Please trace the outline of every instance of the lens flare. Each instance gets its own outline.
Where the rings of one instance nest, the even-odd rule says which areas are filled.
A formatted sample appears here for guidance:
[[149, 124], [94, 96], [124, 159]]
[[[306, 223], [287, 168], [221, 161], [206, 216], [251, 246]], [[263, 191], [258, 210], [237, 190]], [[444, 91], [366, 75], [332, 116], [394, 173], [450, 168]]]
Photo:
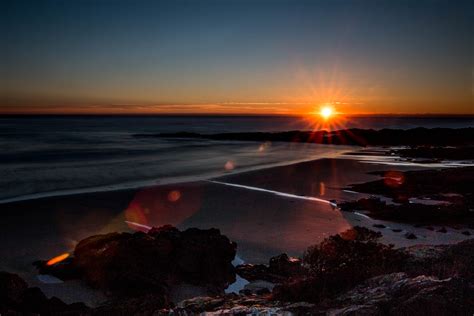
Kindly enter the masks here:
[[224, 169], [227, 171], [232, 171], [235, 167], [235, 163], [232, 161], [230, 160], [226, 162], [224, 166]]
[[181, 192], [178, 190], [173, 190], [169, 192], [167, 197], [169, 202], [177, 202], [181, 197]]
[[49, 260], [46, 264], [47, 266], [51, 266], [56, 264], [64, 260], [70, 256], [68, 253], [64, 253]]

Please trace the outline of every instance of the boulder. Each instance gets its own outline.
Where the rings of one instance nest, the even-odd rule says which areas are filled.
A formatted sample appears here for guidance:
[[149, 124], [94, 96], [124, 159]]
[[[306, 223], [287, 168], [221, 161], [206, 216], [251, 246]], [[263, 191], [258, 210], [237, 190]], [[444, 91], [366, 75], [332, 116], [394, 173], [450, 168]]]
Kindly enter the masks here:
[[280, 276], [271, 274], [267, 265], [261, 264], [243, 264], [236, 267], [236, 273], [241, 277], [249, 281], [264, 280], [271, 282], [277, 283], [283, 280], [284, 278]]
[[421, 275], [432, 275], [442, 279], [448, 278], [454, 276], [463, 278], [474, 283], [474, 271], [472, 268], [474, 265], [474, 239], [470, 239], [451, 245], [439, 245], [435, 246], [423, 245], [419, 245], [406, 248], [403, 251], [409, 255], [403, 271], [408, 273], [412, 276]]
[[268, 265], [259, 264], [255, 265], [251, 264], [244, 264], [236, 267], [236, 273], [243, 278], [249, 281], [264, 280], [273, 283], [281, 283], [289, 278], [301, 275], [306, 271], [302, 265], [301, 259], [293, 257], [290, 257], [286, 254], [282, 254], [271, 258]]
[[275, 285], [275, 284], [270, 282], [261, 280], [257, 280], [249, 283], [245, 285], [243, 290], [240, 291], [241, 294], [248, 295], [256, 294], [257, 295], [261, 295], [270, 294], [273, 289]]
[[148, 233], [138, 232], [133, 234], [127, 233], [113, 233], [89, 237], [79, 242], [74, 251], [74, 265], [80, 272], [83, 278], [91, 287], [103, 289], [117, 295], [131, 296], [152, 293], [166, 293], [168, 288], [178, 284], [185, 283], [207, 287], [211, 292], [220, 293], [230, 284], [235, 281], [235, 271], [231, 263], [236, 254], [236, 245], [216, 229], [201, 230], [194, 228], [188, 229], [182, 232], [171, 226], [164, 226], [159, 228], [153, 228]]
[[0, 272], [0, 315], [28, 315], [32, 314], [49, 315], [86, 315], [91, 311], [82, 303], [66, 304], [59, 299], [54, 297], [48, 299], [42, 291], [36, 287], [30, 288], [25, 281], [15, 274], [4, 272]]
[[74, 259], [70, 257], [55, 264], [49, 265], [47, 260], [41, 260], [33, 262], [33, 265], [38, 269], [38, 273], [40, 274], [53, 275], [61, 280], [65, 280], [76, 279], [80, 278], [80, 274], [78, 270], [74, 264]]
[[286, 254], [282, 254], [271, 258], [269, 262], [269, 269], [271, 273], [285, 277], [290, 277], [299, 275], [304, 272], [300, 258], [290, 257]]
[[165, 306], [169, 306], [170, 305], [165, 296], [155, 293], [149, 293], [140, 296], [134, 297], [121, 298], [120, 300], [112, 300], [101, 306], [96, 308], [92, 311], [92, 315], [100, 316], [105, 315], [118, 315], [122, 316], [131, 315], [162, 315], [158, 312]]
[[27, 283], [21, 278], [17, 275], [1, 271], [0, 274], [0, 302], [4, 302], [8, 304], [13, 303], [18, 303], [21, 301], [22, 295], [28, 287]]
[[452, 315], [471, 315], [474, 310], [474, 296], [466, 281], [456, 278], [439, 279], [435, 277], [422, 275], [415, 277], [410, 277], [404, 273], [393, 273], [372, 278], [353, 289], [341, 295], [335, 300], [335, 304], [340, 306], [331, 309], [327, 313], [333, 315]]

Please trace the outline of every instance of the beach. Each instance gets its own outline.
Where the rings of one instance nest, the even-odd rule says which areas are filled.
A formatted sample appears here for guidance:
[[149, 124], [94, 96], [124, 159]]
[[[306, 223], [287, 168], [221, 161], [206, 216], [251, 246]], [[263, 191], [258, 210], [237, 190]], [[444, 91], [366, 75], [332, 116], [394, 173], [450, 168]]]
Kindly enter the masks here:
[[[382, 242], [400, 247], [422, 244], [445, 244], [458, 242], [470, 238], [449, 227], [447, 233], [440, 233], [411, 225], [377, 220], [360, 213], [342, 212], [335, 204], [367, 196], [346, 190], [349, 185], [373, 180], [380, 177], [368, 172], [391, 170], [401, 171], [426, 169], [415, 164], [398, 166], [382, 162], [376, 163], [342, 156], [338, 158], [328, 158], [240, 173], [233, 173], [213, 179], [148, 187], [137, 189], [69, 195], [14, 202], [0, 205], [3, 218], [0, 231], [3, 242], [0, 257], [1, 269], [17, 273], [32, 285], [41, 287], [47, 295], [56, 295], [67, 302], [82, 301], [95, 305], [102, 300], [103, 296], [85, 289], [79, 283], [70, 281], [60, 284], [45, 284], [39, 280], [32, 262], [53, 257], [59, 254], [72, 252], [78, 241], [91, 235], [119, 231], [136, 231], [148, 226], [156, 227], [168, 224], [184, 229], [192, 227], [203, 228], [217, 228], [231, 240], [237, 243], [237, 256], [246, 263], [266, 263], [270, 257], [283, 253], [300, 257], [307, 247], [318, 243], [328, 236], [344, 231], [353, 226], [363, 226], [383, 233]], [[408, 232], [414, 233], [418, 239], [408, 239], [404, 236]], [[374, 228], [373, 224], [383, 224], [385, 228]], [[391, 229], [401, 229], [397, 233]]]

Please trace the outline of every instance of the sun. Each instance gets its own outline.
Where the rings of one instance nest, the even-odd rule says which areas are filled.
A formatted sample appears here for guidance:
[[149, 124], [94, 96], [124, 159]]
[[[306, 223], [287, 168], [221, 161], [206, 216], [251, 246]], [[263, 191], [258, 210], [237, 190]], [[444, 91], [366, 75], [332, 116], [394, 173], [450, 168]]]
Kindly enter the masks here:
[[321, 106], [320, 113], [319, 113], [324, 120], [330, 119], [329, 118], [334, 115], [334, 110], [331, 106], [327, 105], [322, 107]]

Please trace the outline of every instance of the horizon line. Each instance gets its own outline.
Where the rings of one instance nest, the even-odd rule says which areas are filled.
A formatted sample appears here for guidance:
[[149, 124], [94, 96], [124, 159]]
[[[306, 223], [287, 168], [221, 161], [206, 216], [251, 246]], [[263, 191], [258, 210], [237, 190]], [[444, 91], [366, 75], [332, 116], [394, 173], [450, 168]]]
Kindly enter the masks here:
[[[34, 116], [123, 116], [196, 116], [200, 117], [211, 116], [244, 116], [253, 117], [263, 116], [298, 117], [314, 115], [310, 113], [297, 113], [293, 114], [287, 113], [211, 113], [194, 112], [185, 113], [181, 112], [157, 113], [142, 113], [138, 112], [122, 113], [119, 112], [115, 113], [97, 113], [91, 112], [87, 113], [27, 113], [23, 112], [13, 113], [10, 112], [6, 113], [0, 113], [0, 117], [10, 117], [15, 116], [19, 117]], [[474, 117], [474, 113], [353, 113], [349, 114], [341, 113], [341, 115], [348, 117], [361, 117], [391, 116], [418, 117], [422, 116], [431, 117]]]

